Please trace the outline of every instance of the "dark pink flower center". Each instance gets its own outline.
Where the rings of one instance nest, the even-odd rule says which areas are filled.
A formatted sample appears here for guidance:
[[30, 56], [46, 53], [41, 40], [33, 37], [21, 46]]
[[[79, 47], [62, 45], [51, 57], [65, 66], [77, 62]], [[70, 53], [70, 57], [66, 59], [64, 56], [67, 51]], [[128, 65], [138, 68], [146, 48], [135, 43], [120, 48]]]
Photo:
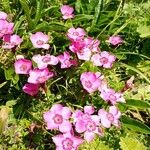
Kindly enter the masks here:
[[106, 115], [108, 120], [112, 122], [114, 121], [114, 117], [113, 114], [109, 113]]
[[73, 142], [70, 138], [66, 138], [66, 139], [62, 141], [63, 149], [66, 150], [71, 150], [73, 147]]
[[92, 87], [92, 83], [89, 81], [85, 81], [84, 85], [88, 88], [91, 88]]
[[95, 131], [96, 130], [96, 126], [95, 122], [91, 121], [89, 121], [86, 126], [87, 130], [93, 132], [91, 131]]
[[47, 63], [51, 61], [51, 58], [49, 57], [45, 57], [41, 60], [45, 63]]
[[27, 70], [27, 66], [23, 64], [19, 67], [20, 71], [26, 71]]
[[62, 115], [57, 114], [53, 117], [54, 123], [58, 124], [62, 124], [63, 120], [63, 119]]
[[43, 45], [44, 43], [44, 41], [40, 40], [39, 40], [35, 43], [38, 45]]
[[100, 62], [103, 64], [107, 64], [108, 63], [108, 59], [106, 57], [102, 57], [101, 59], [100, 57]]
[[79, 33], [78, 32], [74, 32], [73, 35], [78, 36], [79, 36]]
[[115, 101], [116, 101], [116, 97], [112, 94], [110, 94], [109, 97], [110, 100]]
[[46, 76], [40, 76], [42, 77], [38, 77], [37, 80], [38, 82], [42, 83], [46, 81], [47, 80]]

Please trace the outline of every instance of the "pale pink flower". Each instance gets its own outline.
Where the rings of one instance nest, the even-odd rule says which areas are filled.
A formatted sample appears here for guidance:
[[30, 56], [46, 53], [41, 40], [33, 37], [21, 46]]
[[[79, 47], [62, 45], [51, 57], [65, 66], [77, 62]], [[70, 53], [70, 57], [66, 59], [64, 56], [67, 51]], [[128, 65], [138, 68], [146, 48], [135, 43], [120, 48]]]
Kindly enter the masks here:
[[29, 60], [21, 58], [21, 59], [16, 60], [15, 64], [14, 65], [16, 74], [29, 74], [30, 69], [31, 71], [32, 66], [32, 62]]
[[36, 62], [39, 69], [43, 69], [47, 67], [49, 65], [57, 65], [58, 63], [58, 58], [52, 55], [47, 54], [43, 56], [42, 57], [39, 53], [38, 55], [34, 55], [32, 58], [33, 61]]
[[31, 35], [30, 38], [30, 39], [32, 43], [35, 48], [41, 48], [48, 49], [51, 47], [49, 46], [51, 45], [47, 44], [49, 40], [49, 36], [41, 32], [36, 32], [36, 33]]
[[63, 19], [69, 19], [74, 17], [73, 11], [74, 11], [73, 7], [72, 7], [68, 5], [63, 5], [61, 8], [61, 12], [63, 16]]
[[114, 106], [110, 106], [109, 108], [109, 112], [105, 111], [104, 109], [100, 109], [98, 112], [98, 114], [100, 117], [101, 122], [102, 126], [104, 126], [106, 128], [110, 128], [111, 127], [111, 123], [112, 124], [117, 127], [120, 127], [120, 124], [119, 119], [121, 115], [121, 112]]
[[24, 59], [24, 56], [22, 55], [16, 55], [16, 59], [18, 60], [19, 59]]
[[113, 64], [114, 60], [115, 62], [116, 57], [115, 56], [110, 54], [109, 52], [104, 51], [99, 54], [94, 54], [91, 58], [91, 60], [95, 66], [103, 66], [105, 68], [111, 68]]
[[60, 134], [53, 137], [52, 136], [53, 142], [54, 142], [56, 146], [56, 150], [77, 150], [79, 145], [80, 145], [85, 141], [79, 137], [75, 136], [69, 132], [65, 134]]
[[94, 107], [92, 106], [85, 106], [84, 109], [84, 113], [90, 114], [90, 115], [94, 113], [95, 111]]
[[61, 68], [68, 68], [72, 66], [72, 65], [76, 65], [77, 64], [76, 60], [71, 60], [71, 56], [70, 56], [69, 52], [64, 52], [63, 55], [61, 55], [57, 56], [57, 57], [61, 64]]
[[14, 23], [9, 23], [8, 21], [4, 20], [0, 20], [0, 38], [7, 34], [12, 34], [13, 32]]
[[88, 48], [83, 48], [85, 49], [81, 49], [81, 50], [77, 52], [77, 55], [78, 59], [88, 61], [90, 60], [92, 53], [90, 49]]
[[4, 12], [0, 11], [0, 19], [5, 20], [7, 19], [7, 14]]
[[6, 49], [10, 49], [15, 47], [16, 46], [20, 45], [23, 41], [21, 37], [20, 39], [20, 36], [13, 34], [15, 35], [4, 35], [3, 38], [4, 44], [3, 42], [2, 48]]
[[23, 87], [23, 91], [28, 94], [32, 96], [37, 95], [39, 89], [39, 85], [37, 84], [26, 83]]
[[100, 96], [107, 102], [109, 102], [114, 105], [118, 102], [120, 102], [125, 103], [125, 99], [123, 98], [123, 94], [121, 93], [116, 92], [112, 89], [106, 89], [102, 91], [101, 92]]
[[84, 89], [88, 92], [91, 93], [96, 92], [94, 91], [98, 90], [98, 89], [101, 84], [101, 80], [103, 79], [103, 75], [102, 77], [101, 73], [97, 72], [96, 73], [90, 72], [85, 72], [81, 74], [80, 80]]
[[121, 37], [116, 35], [117, 36], [113, 36], [109, 37], [109, 38], [108, 42], [114, 46], [120, 45], [124, 42], [123, 41]]
[[72, 28], [69, 29], [67, 35], [70, 40], [76, 40], [83, 39], [86, 34], [85, 30], [81, 28], [78, 28], [76, 29], [72, 27]]
[[72, 125], [69, 121], [69, 119], [71, 116], [71, 111], [68, 107], [64, 107], [60, 104], [54, 104], [48, 112], [45, 112], [43, 116], [45, 121], [47, 124], [47, 129], [54, 130], [52, 129], [57, 129], [58, 131], [58, 129], [62, 132], [64, 133], [67, 132], [71, 131], [72, 127]]
[[45, 83], [46, 81], [54, 76], [54, 73], [53, 72], [48, 70], [48, 68], [41, 69], [35, 68], [34, 69], [29, 71], [29, 75], [28, 82], [31, 83], [36, 84]]

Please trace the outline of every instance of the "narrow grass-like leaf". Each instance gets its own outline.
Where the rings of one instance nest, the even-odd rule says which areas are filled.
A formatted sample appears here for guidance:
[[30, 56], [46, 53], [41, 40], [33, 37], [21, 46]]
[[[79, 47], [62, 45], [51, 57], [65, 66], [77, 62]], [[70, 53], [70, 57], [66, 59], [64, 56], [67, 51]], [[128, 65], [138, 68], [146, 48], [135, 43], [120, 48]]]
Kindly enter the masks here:
[[146, 134], [150, 134], [150, 128], [148, 126], [141, 122], [134, 119], [130, 118], [126, 116], [122, 116], [121, 119], [122, 124], [123, 122], [123, 126], [135, 131]]
[[93, 15], [90, 15], [82, 14], [80, 15], [76, 15], [74, 19], [72, 21], [73, 23], [77, 23], [83, 21], [87, 21], [93, 19]]
[[6, 81], [0, 84], [0, 88], [1, 88], [8, 82]]

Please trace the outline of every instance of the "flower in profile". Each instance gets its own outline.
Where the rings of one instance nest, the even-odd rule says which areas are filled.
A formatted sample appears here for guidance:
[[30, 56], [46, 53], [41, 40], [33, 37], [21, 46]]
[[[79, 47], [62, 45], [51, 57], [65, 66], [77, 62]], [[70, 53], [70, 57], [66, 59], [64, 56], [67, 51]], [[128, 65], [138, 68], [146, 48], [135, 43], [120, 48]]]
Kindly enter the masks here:
[[16, 46], [20, 45], [23, 41], [21, 37], [20, 39], [20, 36], [13, 34], [15, 35], [4, 35], [3, 38], [4, 44], [3, 42], [2, 48], [6, 49], [10, 49], [15, 47]]
[[61, 12], [63, 16], [63, 19], [67, 19], [75, 17], [74, 16], [73, 11], [74, 11], [73, 7], [72, 7], [68, 5], [63, 5], [61, 8]]
[[70, 40], [78, 40], [83, 39], [86, 34], [85, 30], [81, 28], [76, 28], [76, 29], [72, 27], [72, 28], [69, 29], [67, 35]]
[[26, 83], [23, 87], [23, 91], [28, 94], [32, 96], [37, 95], [39, 89], [39, 85], [37, 84]]
[[47, 54], [43, 56], [42, 57], [39, 53], [38, 55], [34, 55], [32, 58], [33, 61], [36, 62], [39, 69], [43, 69], [47, 67], [49, 65], [57, 65], [58, 63], [58, 58], [52, 55]]
[[115, 56], [110, 54], [109, 52], [105, 51], [104, 51], [99, 54], [94, 54], [91, 58], [91, 60], [95, 66], [103, 66], [105, 68], [111, 68], [113, 64], [113, 63], [116, 59], [116, 57]]
[[7, 19], [7, 14], [4, 12], [0, 11], [0, 19], [5, 20]]
[[32, 66], [32, 62], [29, 60], [21, 58], [21, 59], [16, 60], [15, 64], [14, 65], [16, 74], [29, 74], [30, 69], [31, 71]]
[[77, 150], [79, 145], [80, 145], [85, 141], [79, 137], [73, 135], [72, 133], [68, 132], [68, 133], [56, 135], [57, 136], [52, 137], [53, 141], [54, 142], [56, 146], [56, 150]]
[[57, 57], [61, 64], [61, 68], [68, 68], [72, 66], [73, 65], [77, 65], [77, 64], [76, 60], [71, 60], [71, 56], [70, 56], [69, 52], [64, 52], [63, 55], [61, 55], [57, 56]]
[[28, 82], [31, 83], [36, 84], [45, 83], [46, 81], [54, 76], [54, 72], [48, 70], [48, 68], [41, 69], [37, 68], [33, 68], [35, 69], [29, 71], [29, 75]]
[[113, 106], [114, 105], [118, 102], [120, 102], [125, 103], [125, 99], [123, 98], [123, 94], [121, 93], [116, 92], [112, 89], [104, 89], [106, 90], [102, 90], [100, 95], [106, 102], [110, 102]]
[[108, 42], [114, 46], [121, 45], [123, 42], [122, 38], [120, 36], [116, 35], [117, 36], [110, 36]]
[[49, 46], [51, 45], [47, 44], [49, 40], [49, 36], [41, 32], [36, 32], [36, 33], [31, 35], [30, 38], [31, 41], [34, 47], [37, 48], [49, 49], [51, 47]]
[[54, 129], [59, 130], [64, 133], [68, 132], [72, 130], [72, 125], [69, 121], [69, 119], [71, 116], [71, 111], [68, 107], [64, 107], [60, 104], [54, 104], [49, 111], [45, 112], [43, 116], [45, 121], [47, 124], [47, 129], [53, 130]]
[[98, 114], [100, 117], [101, 122], [102, 126], [104, 126], [106, 128], [110, 128], [111, 127], [111, 123], [112, 124], [117, 127], [120, 127], [120, 123], [119, 119], [121, 115], [121, 112], [114, 106], [110, 106], [109, 108], [109, 112], [105, 111], [104, 109], [100, 109], [98, 112]]
[[80, 133], [84, 133], [84, 139], [88, 142], [92, 141], [94, 139], [95, 135], [95, 134], [99, 134], [97, 135], [102, 136], [103, 134], [103, 132], [101, 128], [100, 127], [100, 122], [99, 122], [100, 120], [98, 115], [92, 115], [95, 111], [93, 106], [85, 106], [84, 109], [84, 114], [82, 111], [78, 110], [75, 111], [72, 116], [74, 121], [76, 132]]
[[11, 35], [13, 32], [14, 23], [9, 22], [11, 23], [8, 22], [8, 21], [0, 19], [0, 38], [3, 37], [3, 36], [9, 34], [7, 35]]
[[96, 91], [96, 89], [97, 91], [99, 87], [101, 84], [101, 80], [103, 79], [103, 75], [102, 77], [101, 73], [97, 72], [96, 73], [90, 72], [85, 72], [81, 74], [80, 80], [83, 87], [87, 92], [92, 93]]

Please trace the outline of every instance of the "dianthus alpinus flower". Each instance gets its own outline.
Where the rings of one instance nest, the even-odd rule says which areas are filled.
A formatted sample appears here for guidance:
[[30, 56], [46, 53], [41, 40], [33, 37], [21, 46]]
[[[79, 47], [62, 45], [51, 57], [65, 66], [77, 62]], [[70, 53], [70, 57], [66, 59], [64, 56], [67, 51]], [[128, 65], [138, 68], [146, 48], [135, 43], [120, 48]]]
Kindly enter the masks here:
[[49, 111], [45, 112], [43, 116], [45, 121], [47, 124], [47, 129], [51, 129], [49, 130], [55, 129], [59, 130], [64, 133], [67, 132], [71, 131], [72, 128], [72, 124], [69, 122], [69, 118], [71, 117], [71, 111], [68, 107], [64, 107], [60, 104], [54, 104]]
[[91, 58], [91, 60], [95, 66], [103, 66], [105, 68], [111, 68], [113, 64], [114, 60], [115, 62], [116, 57], [115, 56], [110, 54], [109, 52], [105, 51], [101, 52], [99, 55], [98, 53], [93, 55]]
[[114, 106], [110, 106], [109, 108], [109, 112], [105, 111], [104, 109], [100, 109], [98, 112], [98, 114], [100, 117], [101, 122], [102, 126], [104, 126], [106, 128], [110, 128], [111, 127], [111, 123], [112, 124], [117, 127], [120, 127], [120, 123], [119, 119], [121, 115], [121, 113], [118, 109], [118, 108]]
[[29, 76], [28, 81], [29, 83], [38, 84], [45, 83], [46, 81], [54, 76], [54, 72], [48, 70], [48, 68], [41, 69], [35, 68], [34, 69], [29, 71]]
[[32, 62], [31, 61], [27, 59], [22, 58], [17, 60], [16, 61], [14, 65], [16, 74], [29, 74], [30, 69], [31, 71], [32, 66]]
[[53, 137], [52, 136], [53, 142], [54, 142], [56, 146], [56, 150], [77, 150], [79, 145], [80, 145], [85, 141], [79, 137], [73, 135], [73, 134], [69, 132], [65, 134], [60, 134]]
[[5, 20], [7, 19], [7, 14], [4, 12], [0, 11], [0, 19]]
[[81, 74], [80, 80], [84, 89], [88, 92], [91, 93], [95, 92], [100, 87], [102, 79], [103, 79], [103, 75], [102, 77], [101, 73], [97, 72], [96, 73], [92, 72], [85, 72]]
[[47, 67], [49, 65], [57, 65], [58, 63], [58, 58], [52, 55], [47, 54], [42, 56], [39, 54], [38, 55], [34, 55], [32, 58], [33, 61], [36, 62], [39, 69], [43, 69]]
[[85, 106], [84, 109], [84, 114], [82, 111], [78, 110], [77, 110], [73, 113], [72, 117], [74, 120], [75, 128], [78, 133], [84, 133], [84, 139], [88, 142], [92, 141], [94, 138], [96, 133], [97, 134], [100, 136], [103, 136], [103, 132], [101, 127], [100, 126], [100, 119], [98, 115], [91, 115], [95, 112], [94, 107], [90, 106]]
[[74, 17], [73, 11], [74, 11], [73, 7], [72, 7], [68, 5], [63, 5], [61, 8], [61, 12], [63, 16], [63, 19], [69, 19]]
[[116, 35], [117, 36], [110, 36], [108, 42], [114, 46], [121, 45], [123, 42], [122, 38], [120, 36]]
[[36, 33], [31, 35], [30, 38], [31, 41], [34, 47], [37, 48], [49, 49], [51, 47], [49, 46], [51, 45], [47, 44], [49, 40], [49, 36], [41, 32], [36, 32]]

